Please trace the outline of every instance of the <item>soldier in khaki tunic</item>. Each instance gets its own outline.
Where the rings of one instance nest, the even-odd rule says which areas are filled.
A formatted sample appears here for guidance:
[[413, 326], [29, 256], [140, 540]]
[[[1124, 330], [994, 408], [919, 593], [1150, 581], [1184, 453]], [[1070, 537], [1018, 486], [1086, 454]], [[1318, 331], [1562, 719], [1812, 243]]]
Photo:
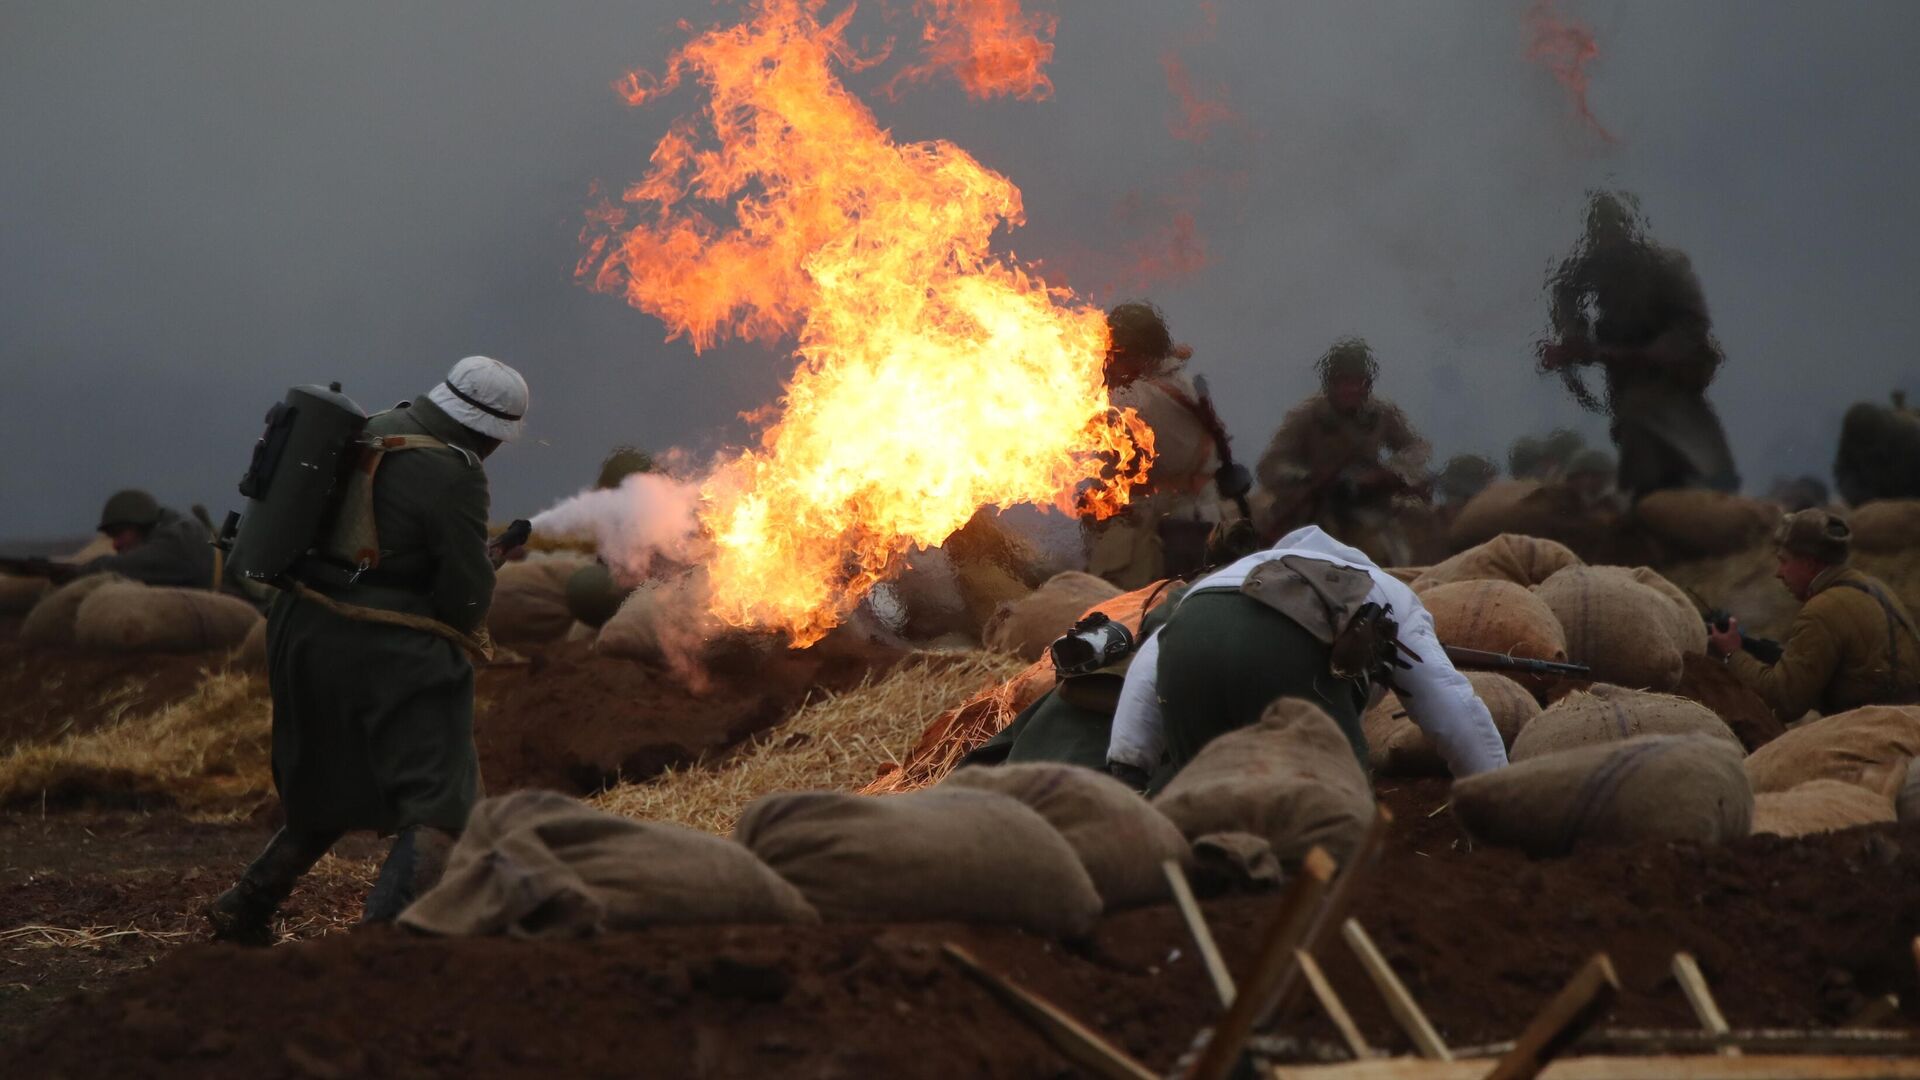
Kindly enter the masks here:
[[[302, 875], [348, 830], [368, 829], [396, 836], [364, 909], [366, 922], [389, 921], [437, 878], [453, 838], [461, 831], [481, 789], [472, 731], [474, 671], [468, 652], [450, 638], [480, 632], [492, 599], [495, 562], [487, 543], [489, 492], [482, 461], [503, 443], [518, 436], [528, 397], [525, 381], [512, 368], [488, 357], [469, 357], [422, 399], [373, 416], [365, 429], [411, 451], [385, 453], [370, 486], [371, 531], [377, 540], [378, 561], [372, 569], [328, 577], [328, 557], [298, 573], [302, 591], [281, 593], [268, 613], [267, 644], [273, 713], [272, 766], [286, 825], [208, 913], [218, 939], [260, 945], [271, 941], [271, 918]], [[355, 618], [353, 609], [407, 615], [414, 626]], [[325, 557], [339, 546], [330, 539], [318, 552]]]
[[1357, 337], [1336, 342], [1318, 363], [1323, 392], [1299, 404], [1287, 414], [1259, 462], [1256, 475], [1272, 499], [1263, 533], [1272, 537], [1311, 523], [1357, 548], [1383, 566], [1407, 565], [1407, 542], [1393, 522], [1395, 497], [1422, 487], [1431, 449], [1398, 407], [1371, 394], [1379, 367], [1368, 345]]
[[1848, 565], [1851, 532], [1844, 518], [1816, 507], [1786, 517], [1776, 537], [1779, 553], [1778, 577], [1803, 605], [1792, 624], [1778, 660], [1768, 665], [1742, 649], [1737, 619], [1710, 633], [1710, 646], [1740, 681], [1760, 695], [1783, 722], [1791, 722], [1815, 708], [1825, 715], [1871, 704], [1904, 704], [1920, 702], [1920, 639], [1911, 616], [1885, 583]]

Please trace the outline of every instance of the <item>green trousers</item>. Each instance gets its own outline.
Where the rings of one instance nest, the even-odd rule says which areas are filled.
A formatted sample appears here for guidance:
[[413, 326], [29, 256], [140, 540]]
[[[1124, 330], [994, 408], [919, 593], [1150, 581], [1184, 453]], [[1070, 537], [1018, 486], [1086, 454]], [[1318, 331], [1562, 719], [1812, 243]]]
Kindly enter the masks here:
[[1213, 738], [1255, 724], [1270, 703], [1283, 696], [1310, 700], [1325, 709], [1346, 734], [1363, 769], [1369, 756], [1360, 720], [1367, 698], [1367, 687], [1333, 677], [1329, 672], [1329, 648], [1291, 619], [1234, 589], [1209, 589], [1187, 595], [1159, 633], [1157, 684], [1167, 744], [1167, 757], [1155, 773], [1148, 792], [1157, 792]]

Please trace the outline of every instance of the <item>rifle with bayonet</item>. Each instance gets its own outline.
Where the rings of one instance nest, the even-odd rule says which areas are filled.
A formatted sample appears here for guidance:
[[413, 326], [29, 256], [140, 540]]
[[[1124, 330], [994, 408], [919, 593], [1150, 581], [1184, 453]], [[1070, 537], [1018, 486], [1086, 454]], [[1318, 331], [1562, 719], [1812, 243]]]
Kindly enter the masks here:
[[53, 560], [42, 557], [0, 557], [0, 573], [17, 576], [43, 578], [56, 585], [68, 582], [79, 576], [79, 567], [75, 564]]
[[1448, 645], [1443, 645], [1444, 652], [1456, 667], [1480, 670], [1583, 679], [1591, 677], [1590, 665], [1576, 663], [1551, 661]]

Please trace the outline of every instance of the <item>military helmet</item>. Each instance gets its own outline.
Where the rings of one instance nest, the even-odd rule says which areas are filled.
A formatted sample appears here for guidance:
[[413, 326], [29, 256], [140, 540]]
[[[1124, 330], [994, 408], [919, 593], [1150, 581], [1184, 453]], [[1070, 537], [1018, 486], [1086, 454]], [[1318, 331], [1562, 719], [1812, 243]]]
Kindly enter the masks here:
[[117, 528], [130, 526], [146, 528], [155, 525], [160, 517], [160, 506], [150, 493], [139, 489], [125, 489], [115, 493], [107, 499], [101, 511], [98, 530], [104, 532]]
[[1638, 198], [1630, 193], [1596, 190], [1590, 192], [1585, 225], [1586, 240], [1590, 246], [1609, 242], [1638, 241], [1642, 238], [1643, 226]]
[[1851, 529], [1845, 518], [1823, 508], [1810, 508], [1784, 517], [1775, 532], [1775, 542], [1778, 549], [1785, 554], [1810, 557], [1831, 566], [1846, 562], [1850, 553]]
[[1330, 385], [1334, 379], [1342, 377], [1358, 377], [1370, 383], [1376, 379], [1378, 372], [1378, 364], [1371, 349], [1363, 339], [1355, 336], [1338, 339], [1316, 363], [1316, 368], [1320, 375], [1323, 389]]
[[1567, 428], [1556, 428], [1548, 433], [1541, 441], [1542, 455], [1547, 464], [1566, 468], [1586, 447], [1584, 437], [1577, 432]]
[[470, 356], [454, 365], [445, 380], [428, 392], [427, 398], [463, 426], [483, 436], [503, 442], [513, 441], [520, 435], [529, 402], [529, 391], [525, 379], [511, 367], [490, 357]]
[[619, 487], [627, 476], [637, 473], [649, 473], [654, 471], [654, 461], [651, 455], [645, 451], [631, 446], [618, 446], [602, 462], [595, 487], [599, 489], [610, 489]]
[[1465, 501], [1485, 489], [1498, 474], [1498, 469], [1492, 460], [1482, 455], [1470, 454], [1459, 454], [1449, 459], [1441, 469], [1436, 486], [1443, 496], [1453, 501]]
[[1538, 436], [1524, 435], [1515, 439], [1510, 446], [1507, 457], [1509, 475], [1515, 478], [1531, 478], [1538, 472], [1545, 455], [1544, 443]]
[[1112, 354], [1143, 368], [1151, 368], [1173, 354], [1174, 345], [1163, 315], [1153, 304], [1143, 301], [1130, 301], [1117, 305], [1107, 314]]

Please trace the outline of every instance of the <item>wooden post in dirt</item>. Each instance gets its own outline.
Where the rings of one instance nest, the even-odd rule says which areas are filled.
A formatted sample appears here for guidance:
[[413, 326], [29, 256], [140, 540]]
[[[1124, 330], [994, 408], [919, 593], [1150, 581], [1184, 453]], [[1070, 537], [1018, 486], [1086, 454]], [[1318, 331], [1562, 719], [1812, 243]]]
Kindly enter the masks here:
[[1527, 1026], [1511, 1051], [1502, 1058], [1485, 1080], [1532, 1080], [1563, 1050], [1582, 1035], [1610, 1006], [1619, 989], [1619, 984], [1607, 954], [1599, 953], [1592, 958]]
[[1391, 1014], [1407, 1034], [1422, 1058], [1444, 1062], [1453, 1060], [1452, 1054], [1365, 930], [1355, 919], [1348, 918], [1343, 925], [1343, 935], [1372, 982], [1385, 1000]]
[[1107, 1080], [1159, 1080], [1156, 1074], [1057, 1007], [985, 967], [964, 948], [950, 942], [943, 945], [943, 951], [990, 992], [1034, 1027], [1079, 1067]]
[[1268, 928], [1260, 949], [1231, 1006], [1215, 1027], [1208, 1043], [1187, 1074], [1187, 1080], [1225, 1080], [1230, 1075], [1253, 1028], [1260, 1007], [1278, 985], [1283, 975], [1289, 970], [1337, 867], [1330, 856], [1317, 846], [1309, 851], [1297, 876], [1283, 894], [1279, 909]]
[[1235, 997], [1236, 988], [1195, 897], [1188, 880], [1178, 861], [1168, 858], [1162, 865], [1178, 909], [1190, 933], [1223, 1008], [1230, 1007]]
[[1297, 950], [1295, 959], [1305, 980], [1323, 1010], [1334, 1024], [1356, 1059], [1363, 1060], [1373, 1056], [1375, 1051], [1367, 1042], [1313, 956], [1304, 950]]
[[[1703, 1029], [1717, 1038], [1724, 1038], [1729, 1034], [1730, 1028], [1693, 956], [1683, 951], [1675, 954], [1672, 961], [1672, 971]], [[1738, 1047], [1724, 1045], [1719, 1052], [1724, 1055], [1735, 1056], [1741, 1054]]]
[[[1353, 902], [1358, 883], [1374, 862], [1385, 841], [1394, 817], [1385, 805], [1376, 804], [1375, 813], [1355, 850], [1342, 868], [1329, 893], [1327, 900], [1308, 930], [1302, 949], [1310, 955], [1318, 954], [1333, 931], [1344, 921]], [[1258, 1016], [1257, 1026], [1266, 1026], [1276, 1015], [1284, 1019], [1299, 990], [1302, 972], [1297, 969], [1288, 972]]]

